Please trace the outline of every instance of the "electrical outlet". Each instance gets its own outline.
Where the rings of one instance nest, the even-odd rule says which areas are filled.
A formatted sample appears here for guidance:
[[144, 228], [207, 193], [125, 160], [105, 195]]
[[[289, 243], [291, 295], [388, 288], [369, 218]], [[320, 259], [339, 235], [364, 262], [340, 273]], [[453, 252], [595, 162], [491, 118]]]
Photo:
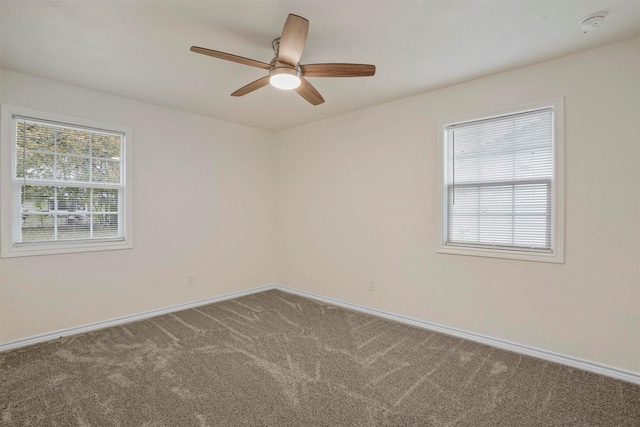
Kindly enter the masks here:
[[193, 274], [189, 274], [188, 277], [187, 285], [191, 286], [195, 285], [195, 278]]
[[369, 281], [369, 285], [368, 290], [371, 292], [375, 292], [375, 281], [370, 279]]

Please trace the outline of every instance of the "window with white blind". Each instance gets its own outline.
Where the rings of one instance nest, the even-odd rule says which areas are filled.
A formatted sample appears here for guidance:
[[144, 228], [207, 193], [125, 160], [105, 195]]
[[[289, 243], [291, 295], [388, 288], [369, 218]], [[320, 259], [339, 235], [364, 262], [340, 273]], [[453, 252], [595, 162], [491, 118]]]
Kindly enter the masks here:
[[3, 127], [3, 193], [2, 206], [3, 220], [2, 256], [15, 256], [130, 248], [132, 240], [131, 231], [129, 166], [130, 162], [131, 129], [124, 127], [3, 105], [2, 111]]
[[557, 262], [562, 262], [562, 191], [562, 138], [561, 101], [501, 115], [441, 124], [442, 173], [443, 185], [442, 233], [443, 243], [439, 252]]

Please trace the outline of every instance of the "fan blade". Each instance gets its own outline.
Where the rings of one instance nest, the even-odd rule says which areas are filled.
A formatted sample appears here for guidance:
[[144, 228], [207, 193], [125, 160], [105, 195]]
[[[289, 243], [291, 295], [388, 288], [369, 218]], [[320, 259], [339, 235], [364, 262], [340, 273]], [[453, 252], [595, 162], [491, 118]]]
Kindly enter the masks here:
[[373, 65], [363, 64], [335, 63], [323, 63], [321, 64], [313, 64], [301, 65], [300, 67], [302, 75], [306, 77], [354, 77], [373, 76], [377, 68]]
[[313, 85], [303, 78], [301, 78], [301, 85], [295, 89], [297, 93], [310, 103], [315, 106], [320, 104], [324, 102], [323, 98]]
[[227, 53], [204, 48], [195, 46], [192, 46], [190, 49], [192, 52], [210, 56], [221, 59], [242, 64], [264, 69], [268, 70], [271, 68], [270, 64], [247, 58]]
[[293, 14], [289, 14], [284, 26], [280, 39], [278, 60], [282, 63], [296, 67], [302, 55], [306, 42], [309, 24], [309, 20]]
[[269, 84], [269, 76], [265, 76], [246, 85], [237, 90], [230, 95], [233, 96], [238, 96], [236, 97], [242, 96], [261, 88]]

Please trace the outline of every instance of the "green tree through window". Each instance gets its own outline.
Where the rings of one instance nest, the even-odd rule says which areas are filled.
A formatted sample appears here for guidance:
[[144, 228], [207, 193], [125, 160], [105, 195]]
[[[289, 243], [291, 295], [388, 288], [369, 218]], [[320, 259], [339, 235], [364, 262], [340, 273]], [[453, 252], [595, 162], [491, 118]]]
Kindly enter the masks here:
[[123, 134], [108, 132], [19, 117], [15, 119], [15, 183], [20, 186], [20, 205], [21, 215], [19, 228], [14, 225], [13, 243], [27, 243], [53, 241], [70, 241], [92, 239], [116, 239], [122, 237], [121, 220], [122, 162]]

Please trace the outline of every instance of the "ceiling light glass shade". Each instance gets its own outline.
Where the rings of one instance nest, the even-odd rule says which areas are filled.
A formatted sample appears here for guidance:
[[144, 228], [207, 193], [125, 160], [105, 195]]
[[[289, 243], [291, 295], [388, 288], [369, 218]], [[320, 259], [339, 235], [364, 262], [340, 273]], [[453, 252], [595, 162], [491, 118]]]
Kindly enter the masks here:
[[299, 71], [294, 68], [286, 67], [275, 67], [270, 72], [270, 84], [275, 87], [280, 89], [289, 90], [294, 89], [300, 86], [301, 82], [299, 75]]

